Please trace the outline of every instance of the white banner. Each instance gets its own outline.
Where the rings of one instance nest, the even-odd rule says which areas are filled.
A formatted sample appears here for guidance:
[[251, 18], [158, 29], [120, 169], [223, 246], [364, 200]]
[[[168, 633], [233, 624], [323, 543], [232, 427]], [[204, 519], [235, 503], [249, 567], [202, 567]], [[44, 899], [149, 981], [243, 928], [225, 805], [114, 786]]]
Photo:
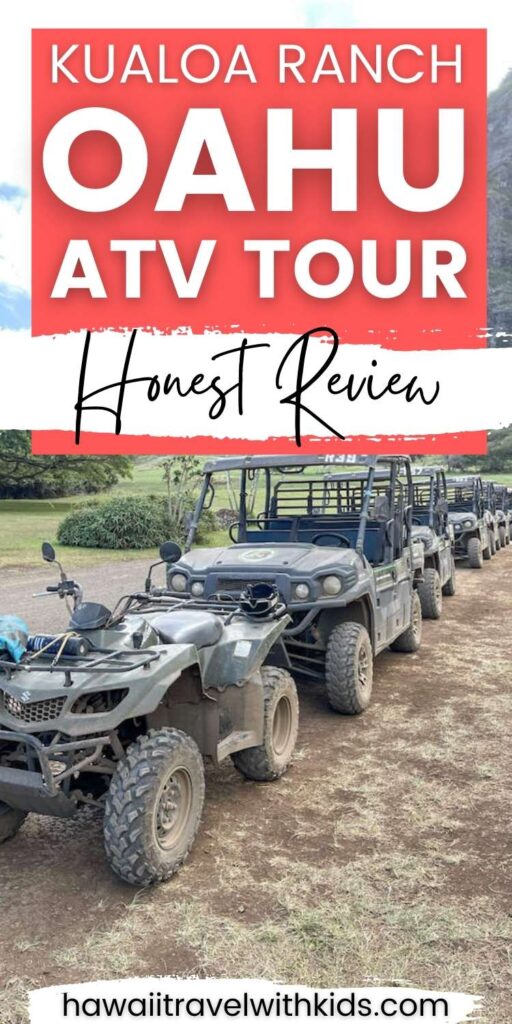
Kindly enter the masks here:
[[165, 336], [141, 331], [122, 334], [108, 331], [92, 334], [87, 346], [85, 333], [34, 339], [22, 332], [2, 333], [5, 368], [0, 409], [0, 429], [74, 430], [79, 404], [82, 431], [112, 433], [118, 424], [121, 434], [186, 437], [195, 435], [261, 440], [269, 437], [383, 435], [421, 435], [497, 429], [512, 422], [512, 349], [397, 351], [369, 345], [334, 345], [318, 336], [248, 335], [239, 334], [195, 336], [186, 332]]
[[105, 1021], [149, 1019], [153, 1020], [214, 1021], [226, 1024], [237, 1018], [250, 1021], [283, 1019], [304, 1020], [324, 1018], [342, 1022], [365, 1021], [376, 1016], [392, 1019], [394, 1024], [419, 1021], [452, 1024], [475, 1019], [472, 1015], [480, 1004], [480, 997], [462, 993], [433, 991], [395, 987], [314, 989], [303, 986], [289, 986], [258, 979], [209, 979], [154, 977], [58, 986], [33, 991], [30, 995], [30, 1024], [57, 1024], [61, 1021], [92, 1020]]

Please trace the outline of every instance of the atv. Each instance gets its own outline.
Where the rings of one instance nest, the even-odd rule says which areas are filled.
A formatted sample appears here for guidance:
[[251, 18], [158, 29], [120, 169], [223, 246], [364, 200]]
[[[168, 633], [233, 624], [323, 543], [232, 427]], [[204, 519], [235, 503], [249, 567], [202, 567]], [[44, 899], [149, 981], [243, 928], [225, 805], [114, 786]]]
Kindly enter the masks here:
[[[269, 659], [308, 679], [326, 682], [329, 702], [333, 709], [344, 714], [359, 714], [370, 704], [374, 656], [388, 647], [401, 652], [416, 652], [421, 640], [421, 604], [416, 588], [417, 573], [422, 571], [423, 545], [412, 541], [412, 482], [409, 459], [400, 457], [300, 456], [230, 458], [206, 464], [199, 501], [191, 518], [185, 555], [167, 571], [168, 593], [190, 597], [236, 599], [251, 580], [260, 580], [276, 586], [291, 618]], [[237, 518], [229, 527], [231, 546], [210, 549], [192, 548], [201, 516], [213, 503], [216, 485], [235, 499]], [[378, 486], [376, 476], [383, 466], [388, 484]], [[343, 467], [350, 471], [354, 464], [364, 467], [364, 472], [339, 472]]]
[[454, 531], [454, 559], [467, 559], [470, 568], [481, 568], [484, 560], [489, 560], [492, 555], [492, 540], [488, 514], [486, 516], [482, 481], [478, 475], [451, 477], [447, 479], [448, 520]]
[[453, 528], [448, 521], [449, 513], [448, 508], [446, 479], [443, 469], [433, 466], [423, 466], [413, 471], [412, 537], [421, 541], [424, 548], [425, 565], [422, 579], [418, 582], [418, 592], [420, 597], [423, 618], [437, 619], [441, 617], [443, 596], [453, 596], [456, 590], [455, 575], [455, 560], [453, 552], [454, 534]]
[[[298, 730], [298, 703], [294, 681], [286, 669], [263, 664], [290, 621], [275, 589], [266, 586], [247, 588], [238, 601], [179, 599], [151, 585], [151, 567], [143, 590], [121, 598], [112, 612], [101, 604], [83, 601], [80, 585], [65, 575], [50, 544], [43, 544], [43, 558], [59, 567], [60, 580], [46, 590], [70, 603], [69, 627], [61, 634], [24, 636], [15, 649], [7, 637], [0, 655], [0, 841], [14, 835], [29, 812], [71, 818], [82, 805], [91, 804], [103, 808], [105, 851], [112, 869], [126, 882], [143, 886], [169, 878], [187, 857], [200, 823], [204, 798], [203, 755], [218, 764], [229, 757], [246, 778], [264, 782], [279, 778], [290, 764]], [[180, 547], [169, 541], [160, 548], [161, 562], [171, 565], [181, 557]]]

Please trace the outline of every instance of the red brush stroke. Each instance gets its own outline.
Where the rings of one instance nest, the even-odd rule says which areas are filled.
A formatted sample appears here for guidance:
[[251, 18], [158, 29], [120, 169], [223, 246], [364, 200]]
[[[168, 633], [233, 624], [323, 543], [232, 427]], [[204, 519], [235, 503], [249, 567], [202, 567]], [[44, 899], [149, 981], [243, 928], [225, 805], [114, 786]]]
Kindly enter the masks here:
[[399, 454], [485, 454], [487, 450], [487, 434], [480, 432], [469, 432], [412, 437], [394, 436], [356, 436], [348, 438], [343, 443], [339, 439], [309, 436], [303, 438], [301, 450], [297, 447], [292, 437], [274, 437], [261, 441], [200, 436], [184, 438], [123, 435], [117, 436], [106, 433], [82, 433], [80, 445], [76, 446], [73, 432], [61, 431], [33, 431], [32, 436], [32, 453], [36, 455], [46, 454], [91, 455], [119, 454], [140, 455], [194, 454], [198, 455], [297, 454], [301, 452], [305, 454], [353, 453], [362, 454], [385, 452]]

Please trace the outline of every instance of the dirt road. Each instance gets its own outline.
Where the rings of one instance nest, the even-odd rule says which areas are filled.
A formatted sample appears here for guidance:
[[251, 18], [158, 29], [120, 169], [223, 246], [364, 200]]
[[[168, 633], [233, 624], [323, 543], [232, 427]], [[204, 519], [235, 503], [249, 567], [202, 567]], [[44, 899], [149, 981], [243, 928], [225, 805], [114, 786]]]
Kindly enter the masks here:
[[[100, 978], [169, 973], [269, 978], [327, 986], [398, 983], [482, 993], [486, 997], [483, 1021], [509, 1024], [512, 975], [511, 809], [512, 643], [512, 548], [507, 548], [480, 571], [459, 570], [457, 596], [446, 600], [442, 621], [425, 623], [423, 644], [417, 656], [386, 653], [378, 659], [372, 706], [357, 720], [330, 713], [321, 686], [302, 686], [302, 720], [296, 761], [287, 776], [270, 786], [243, 781], [230, 764], [208, 773], [206, 813], [196, 846], [178, 877], [156, 890], [136, 892], [113, 878], [103, 859], [100, 815], [87, 810], [71, 823], [31, 816], [17, 837], [0, 848], [0, 967], [5, 983], [0, 1019], [5, 1024], [23, 1020], [25, 992], [30, 987]], [[43, 630], [62, 625], [57, 602], [25, 600], [52, 579], [46, 568], [3, 575], [0, 584], [0, 610], [20, 612]], [[87, 595], [111, 604], [125, 587], [140, 586], [147, 563], [133, 562], [80, 573]]]

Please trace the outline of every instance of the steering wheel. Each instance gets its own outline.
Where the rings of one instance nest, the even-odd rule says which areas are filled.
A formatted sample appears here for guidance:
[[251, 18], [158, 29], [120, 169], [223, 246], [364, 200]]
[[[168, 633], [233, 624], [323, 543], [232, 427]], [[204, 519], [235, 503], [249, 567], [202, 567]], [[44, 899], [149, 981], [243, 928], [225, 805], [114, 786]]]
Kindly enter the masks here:
[[266, 530], [266, 524], [270, 518], [264, 510], [257, 514], [256, 519], [256, 525], [259, 530]]
[[238, 542], [238, 534], [236, 541], [233, 535], [234, 528], [236, 528], [238, 532], [240, 525], [240, 521], [235, 521], [230, 524], [228, 531], [228, 535], [231, 541], [235, 544]]
[[416, 517], [413, 517], [412, 520], [411, 519], [413, 525], [416, 525], [421, 526], [422, 524], [420, 520]]
[[[335, 546], [342, 547], [346, 547], [350, 548], [352, 545], [351, 541], [348, 537], [341, 533], [328, 531], [323, 532], [319, 532], [312, 537], [312, 543], [315, 544], [320, 540], [324, 540], [326, 538], [333, 538], [339, 543]], [[328, 546], [326, 545], [318, 544], [321, 546]]]

